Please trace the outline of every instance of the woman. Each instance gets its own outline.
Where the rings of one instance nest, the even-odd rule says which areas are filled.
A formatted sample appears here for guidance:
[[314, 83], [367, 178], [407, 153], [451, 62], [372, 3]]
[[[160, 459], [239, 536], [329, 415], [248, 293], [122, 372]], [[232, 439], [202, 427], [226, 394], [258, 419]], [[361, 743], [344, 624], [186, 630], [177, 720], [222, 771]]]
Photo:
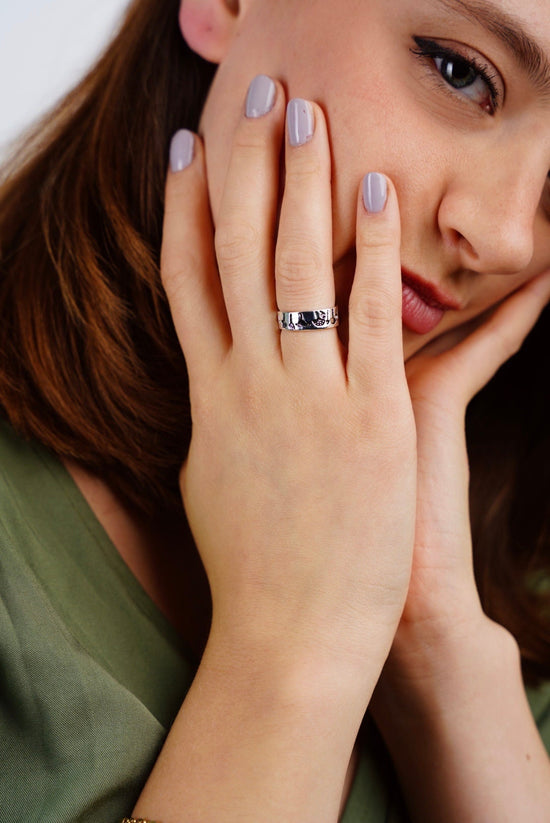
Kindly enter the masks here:
[[[252, 0], [138, 0], [99, 65], [24, 145], [1, 195], [2, 301], [0, 392], [6, 419], [2, 449], [4, 671], [2, 710], [13, 755], [2, 796], [12, 819], [111, 820], [128, 813], [154, 820], [297, 820], [542, 821], [550, 817], [549, 717], [550, 644], [547, 621], [548, 517], [544, 496], [547, 426], [548, 391], [537, 370], [549, 323], [544, 315], [522, 351], [477, 398], [471, 408], [472, 550], [464, 424], [466, 406], [525, 340], [550, 297], [549, 130], [550, 22], [538, 0], [371, 0], [365, 4]], [[161, 230], [166, 157], [173, 132]], [[521, 664], [532, 689], [526, 701]]]

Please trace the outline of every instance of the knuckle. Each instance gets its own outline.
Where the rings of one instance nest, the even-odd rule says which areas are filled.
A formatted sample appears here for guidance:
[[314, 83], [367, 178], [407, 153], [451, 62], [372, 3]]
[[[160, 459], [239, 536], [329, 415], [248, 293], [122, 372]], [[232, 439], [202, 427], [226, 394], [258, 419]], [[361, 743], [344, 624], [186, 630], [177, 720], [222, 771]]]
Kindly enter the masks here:
[[181, 257], [173, 258], [167, 253], [161, 253], [160, 270], [160, 274], [161, 282], [166, 291], [170, 291], [171, 295], [177, 296], [179, 290], [186, 288], [190, 277], [194, 276], [196, 272], [201, 270], [204, 266], [204, 261], [195, 250], [189, 249], [184, 260]]
[[383, 264], [389, 259], [393, 260], [399, 248], [399, 239], [395, 232], [388, 227], [376, 227], [376, 229], [365, 232], [358, 233], [356, 242], [357, 250], [368, 256], [371, 263]]
[[236, 155], [245, 154], [248, 158], [250, 154], [263, 156], [267, 149], [270, 137], [268, 132], [261, 128], [257, 127], [261, 125], [261, 120], [254, 120], [252, 129], [249, 120], [242, 120], [240, 126], [236, 131], [233, 143], [233, 150]]
[[384, 454], [384, 460], [400, 463], [414, 458], [416, 451], [416, 431], [412, 409], [410, 402], [404, 394], [398, 391], [392, 391], [387, 387], [379, 386], [379, 392], [370, 387], [371, 405], [366, 408], [362, 406], [355, 411], [354, 425], [360, 429], [362, 433], [367, 433], [370, 442], [375, 442], [384, 448], [381, 450], [377, 449], [380, 455]]
[[165, 262], [160, 268], [160, 274], [161, 282], [165, 291], [173, 297], [176, 296], [186, 281], [187, 277], [187, 268], [180, 265], [170, 265]]
[[400, 321], [402, 308], [391, 291], [392, 290], [379, 287], [375, 291], [359, 296], [352, 296], [350, 303], [350, 313], [356, 325], [370, 333], [385, 333], [394, 327], [397, 321]]
[[195, 385], [190, 384], [190, 405], [192, 421], [196, 424], [195, 429], [196, 433], [200, 432], [201, 437], [208, 436], [209, 432], [214, 431], [217, 420], [217, 405], [212, 399], [211, 395], [203, 389]]
[[307, 150], [298, 157], [294, 155], [291, 162], [289, 162], [286, 168], [285, 182], [296, 187], [300, 188], [305, 185], [309, 185], [323, 174], [323, 168], [317, 156], [310, 154]]
[[292, 239], [288, 239], [277, 248], [275, 261], [278, 283], [284, 289], [294, 293], [310, 295], [315, 292], [326, 268], [326, 263], [319, 247], [308, 237], [297, 236]]
[[260, 244], [259, 230], [250, 223], [233, 219], [222, 223], [215, 232], [214, 244], [218, 261], [221, 265], [230, 270], [257, 255]]
[[250, 431], [261, 428], [265, 421], [265, 412], [266, 400], [270, 396], [265, 386], [263, 381], [254, 370], [248, 370], [241, 377], [238, 386], [238, 399], [242, 417], [245, 422], [246, 428]]
[[370, 224], [364, 225], [364, 231], [358, 232], [357, 241], [358, 245], [368, 249], [373, 248], [380, 248], [382, 249], [393, 246], [395, 241], [394, 233], [387, 222], [378, 225]]

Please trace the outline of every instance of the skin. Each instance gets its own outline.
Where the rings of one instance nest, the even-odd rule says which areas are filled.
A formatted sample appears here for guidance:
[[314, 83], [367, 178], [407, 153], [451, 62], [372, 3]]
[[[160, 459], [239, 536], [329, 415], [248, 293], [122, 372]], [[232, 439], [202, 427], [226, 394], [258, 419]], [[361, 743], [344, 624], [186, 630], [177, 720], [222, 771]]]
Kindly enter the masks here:
[[[249, 2], [232, 12], [216, 1], [184, 0], [180, 21], [190, 44], [221, 64], [202, 116], [192, 165], [168, 176], [161, 272], [189, 370], [194, 426], [190, 455], [181, 475], [182, 496], [212, 590], [215, 617], [199, 672], [133, 813], [170, 822], [185, 820], [336, 821], [355, 736], [369, 706], [394, 758], [413, 819], [423, 821], [545, 820], [550, 813], [550, 767], [526, 703], [515, 640], [483, 615], [473, 580], [463, 417], [467, 403], [522, 342], [550, 295], [550, 250], [546, 182], [550, 162], [549, 99], [535, 91], [507, 54], [482, 28], [429, 2], [341, 2], [336, 22], [333, 3]], [[409, 52], [411, 34], [459, 40], [500, 67], [508, 103], [494, 118], [474, 102], [443, 89], [431, 64]], [[401, 330], [401, 264], [443, 287], [463, 302], [428, 336]], [[273, 326], [274, 306], [330, 304], [335, 294], [350, 322], [343, 324], [342, 343], [333, 331], [305, 336], [279, 333]], [[286, 98], [295, 94], [315, 101], [315, 135], [305, 147], [285, 149], [285, 192], [281, 203], [279, 165]], [[279, 80], [274, 111], [256, 121], [242, 117], [243, 101], [249, 81], [260, 71]], [[388, 174], [389, 195], [383, 213], [367, 215], [358, 190], [362, 175], [372, 169]], [[550, 25], [541, 2], [500, 2], [533, 30], [550, 55]], [[467, 322], [497, 305], [497, 310], [472, 327]], [[240, 323], [244, 305], [256, 323]]]
[[[402, 225], [401, 265], [444, 289], [463, 303], [461, 312], [448, 312], [439, 326], [427, 336], [404, 330], [405, 357], [409, 357], [429, 340], [487, 309], [550, 264], [550, 237], [547, 176], [550, 163], [549, 98], [537, 94], [502, 45], [479, 26], [428, 1], [398, 0], [339, 4], [337, 17], [331, 4], [319, 0], [306, 4], [257, 2], [243, 4], [237, 32], [222, 60], [198, 129], [205, 138], [212, 208], [217, 215], [231, 145], [224, 137], [234, 131], [249, 80], [260, 71], [284, 82], [289, 95], [318, 101], [329, 118], [333, 169], [333, 252], [338, 302], [345, 312], [355, 264], [354, 210], [357, 184], [367, 170], [381, 170], [393, 180], [398, 193]], [[460, 43], [465, 56], [482, 55], [498, 69], [506, 88], [506, 105], [492, 118], [462, 92], [451, 93], [429, 60], [411, 54], [412, 36], [439, 37], [453, 47]], [[514, 14], [550, 48], [550, 26], [544, 2], [518, 2], [501, 3], [502, 8]], [[311, 20], [315, 21], [315, 37], [311, 36]], [[328, 48], [332, 59], [324, 59]]]
[[[487, 310], [548, 266], [550, 259], [550, 189], [547, 178], [550, 138], [547, 126], [549, 97], [538, 95], [501, 44], [479, 26], [439, 8], [435, 2], [379, 2], [338, 4], [338, 26], [330, 3], [300, 4], [257, 0], [227, 7], [219, 0], [182, 2], [180, 18], [184, 36], [202, 54], [220, 65], [199, 125], [207, 153], [210, 202], [216, 222], [232, 145], [225, 135], [235, 132], [249, 81], [259, 71], [282, 79], [289, 97], [295, 94], [318, 101], [328, 116], [332, 165], [332, 209], [336, 292], [342, 318], [341, 337], [347, 337], [347, 302], [355, 267], [355, 210], [357, 185], [365, 171], [375, 168], [390, 175], [398, 192], [401, 221], [401, 263], [460, 299], [464, 309], [449, 312], [429, 335], [417, 335], [404, 328], [404, 352], [407, 360], [434, 338], [443, 347], [453, 341], [441, 335]], [[482, 54], [498, 68], [507, 89], [506, 105], [492, 118], [467, 96], [446, 86], [429, 60], [410, 54], [413, 34], [449, 39], [449, 28], [456, 42], [467, 45], [466, 55]], [[74, 464], [66, 465], [142, 583], [154, 591], [155, 599], [176, 624], [189, 625], [189, 618], [179, 615], [178, 598], [159, 585], [148, 550], [143, 545], [143, 524], [136, 524], [107, 488]], [[518, 3], [499, 4], [537, 34], [543, 46], [550, 38], [548, 19], [543, 2]], [[418, 373], [423, 360], [409, 363], [409, 374]], [[324, 59], [323, 43], [330, 43], [331, 61]], [[459, 425], [464, 401], [461, 397], [454, 426]], [[311, 19], [315, 19], [315, 38], [310, 37]], [[354, 25], [342, 25], [348, 16]]]

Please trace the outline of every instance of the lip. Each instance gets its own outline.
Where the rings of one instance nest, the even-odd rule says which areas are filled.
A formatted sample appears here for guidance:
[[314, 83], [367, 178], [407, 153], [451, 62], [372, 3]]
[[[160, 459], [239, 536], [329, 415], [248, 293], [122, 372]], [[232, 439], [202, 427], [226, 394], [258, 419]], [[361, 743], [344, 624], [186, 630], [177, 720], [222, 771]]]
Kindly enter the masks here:
[[461, 304], [458, 300], [447, 294], [437, 286], [425, 280], [418, 275], [402, 268], [402, 281], [417, 293], [421, 298], [425, 302], [430, 306], [444, 310], [460, 310]]
[[403, 303], [402, 316], [403, 324], [410, 330], [418, 334], [426, 334], [436, 328], [447, 310], [458, 310], [462, 307], [457, 300], [446, 294], [438, 287], [406, 269], [402, 269], [402, 287]]

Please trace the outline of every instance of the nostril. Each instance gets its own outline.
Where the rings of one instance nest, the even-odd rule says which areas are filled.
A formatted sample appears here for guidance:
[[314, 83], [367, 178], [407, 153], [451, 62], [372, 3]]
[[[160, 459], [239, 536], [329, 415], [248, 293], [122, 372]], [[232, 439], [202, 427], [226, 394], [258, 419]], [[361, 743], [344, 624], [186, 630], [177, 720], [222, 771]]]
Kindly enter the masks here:
[[479, 261], [480, 256], [472, 244], [467, 237], [455, 229], [449, 228], [445, 233], [444, 237], [448, 246], [453, 252], [458, 252], [467, 264], [467, 267], [471, 267]]
[[466, 267], [482, 273], [516, 274], [527, 268], [532, 259], [534, 251], [534, 244], [532, 231], [523, 230], [517, 223], [507, 225], [496, 222], [484, 228], [480, 225], [478, 231], [473, 240], [468, 239], [474, 235], [472, 231], [468, 237], [455, 230], [450, 230], [449, 239], [455, 251], [458, 250], [463, 263]]

